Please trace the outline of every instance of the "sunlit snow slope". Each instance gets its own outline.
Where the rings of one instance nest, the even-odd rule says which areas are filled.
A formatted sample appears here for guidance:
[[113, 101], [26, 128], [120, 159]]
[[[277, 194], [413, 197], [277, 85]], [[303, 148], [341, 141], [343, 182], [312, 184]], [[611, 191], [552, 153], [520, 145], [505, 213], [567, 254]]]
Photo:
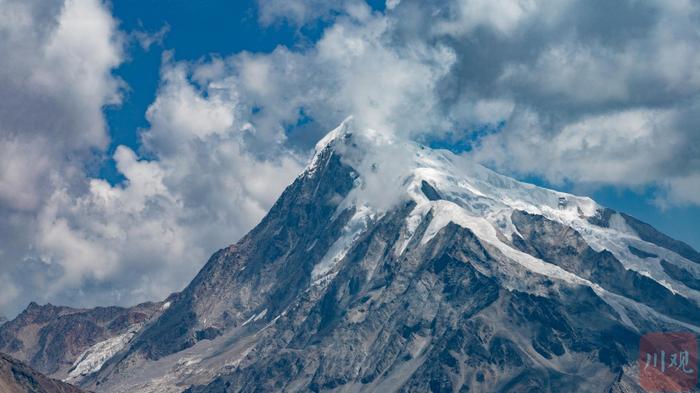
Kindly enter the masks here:
[[[577, 282], [587, 282], [581, 278], [517, 250], [510, 241], [514, 235], [520, 236], [511, 219], [513, 211], [522, 211], [556, 221], [579, 232], [590, 246], [597, 251], [608, 250], [623, 263], [625, 268], [637, 271], [652, 278], [671, 290], [693, 299], [700, 300], [699, 288], [693, 288], [665, 271], [661, 261], [689, 271], [691, 277], [700, 275], [699, 260], [692, 261], [667, 248], [652, 241], [644, 241], [622, 215], [600, 206], [590, 199], [527, 184], [499, 174], [471, 161], [468, 155], [458, 155], [446, 150], [434, 150], [392, 135], [369, 129], [357, 129], [351, 116], [316, 145], [316, 156], [326, 148], [332, 148], [342, 156], [342, 161], [360, 173], [354, 188], [340, 206], [339, 212], [353, 205], [357, 210], [350, 223], [361, 223], [375, 219], [404, 201], [411, 200], [417, 204], [406, 221], [407, 231], [403, 239], [397, 243], [396, 252], [400, 254], [411, 239], [417, 225], [430, 211], [433, 216], [430, 226], [420, 241], [424, 243], [450, 222], [471, 230], [481, 239], [493, 245], [513, 259], [538, 272]], [[314, 271], [319, 276], [330, 270], [328, 261], [339, 260], [351, 243], [347, 237], [355, 238], [368, 225], [350, 225], [348, 233], [340, 242], [345, 248], [334, 247], [329, 255]], [[316, 164], [314, 159], [307, 171], [313, 175]]]

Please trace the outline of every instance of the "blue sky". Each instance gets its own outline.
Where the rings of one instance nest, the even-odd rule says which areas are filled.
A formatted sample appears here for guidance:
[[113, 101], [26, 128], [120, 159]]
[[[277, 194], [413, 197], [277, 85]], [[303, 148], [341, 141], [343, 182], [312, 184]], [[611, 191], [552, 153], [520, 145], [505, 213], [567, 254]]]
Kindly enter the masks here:
[[0, 19], [0, 52], [14, 54], [0, 58], [0, 158], [0, 277], [0, 314], [12, 315], [32, 300], [76, 305], [127, 304], [162, 298], [185, 285], [213, 251], [238, 239], [260, 220], [282, 190], [302, 169], [316, 141], [351, 113], [365, 126], [388, 130], [419, 141], [466, 154], [500, 172], [528, 182], [594, 198], [599, 203], [630, 214], [700, 249], [700, 7], [693, 3], [581, 0], [543, 4], [539, 2], [467, 0], [416, 1], [308, 0], [195, 1], [9, 0], [3, 7], [17, 17]]

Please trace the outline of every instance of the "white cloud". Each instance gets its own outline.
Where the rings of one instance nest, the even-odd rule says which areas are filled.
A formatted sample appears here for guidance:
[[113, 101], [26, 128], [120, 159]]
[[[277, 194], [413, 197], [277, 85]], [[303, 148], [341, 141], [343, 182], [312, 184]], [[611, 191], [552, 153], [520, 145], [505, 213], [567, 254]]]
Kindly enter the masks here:
[[111, 70], [120, 63], [122, 54], [120, 38], [111, 16], [98, 1], [68, 1], [64, 4], [56, 2], [9, 1], [4, 3], [0, 15], [0, 31], [3, 35], [0, 51], [13, 55], [0, 58], [0, 96], [4, 109], [0, 110], [0, 141], [4, 159], [0, 166], [0, 198], [14, 208], [35, 209], [51, 188], [46, 186], [48, 170], [58, 170], [65, 165], [71, 165], [92, 148], [106, 147], [108, 138], [102, 114], [102, 106], [120, 102], [120, 82], [111, 75]]
[[[120, 82], [111, 76], [111, 71], [122, 62], [122, 37], [116, 28], [116, 22], [101, 2], [87, 0], [67, 0], [58, 19], [58, 27], [46, 44], [43, 61], [40, 68], [33, 73], [32, 80], [37, 82], [42, 92], [53, 88], [60, 93], [66, 93], [66, 87], [70, 88], [70, 93], [77, 94], [81, 104], [93, 109], [88, 112], [90, 124], [100, 125], [103, 120], [100, 109], [103, 105], [118, 103], [120, 99], [118, 86]], [[106, 137], [103, 135], [93, 140], [85, 140], [96, 145], [104, 144]], [[80, 132], [91, 136], [90, 129]]]
[[331, 12], [335, 10], [344, 8], [347, 4], [359, 1], [354, 0], [258, 0], [259, 12], [259, 18], [262, 24], [268, 25], [279, 20], [285, 20], [299, 26], [303, 25], [317, 18], [324, 18], [329, 17]]
[[665, 207], [676, 204], [691, 204], [700, 205], [700, 174], [694, 173], [685, 176], [675, 177], [675, 176], [661, 182], [667, 187], [667, 195], [656, 201], [662, 206]]
[[435, 26], [435, 33], [440, 34], [456, 34], [460, 35], [470, 33], [474, 30], [481, 27], [491, 29], [503, 35], [510, 35], [525, 20], [536, 13], [541, 12], [541, 8], [550, 9], [562, 6], [553, 2], [529, 0], [458, 0], [452, 7], [455, 13], [452, 17], [442, 21]]
[[[285, 126], [296, 124], [302, 112], [313, 119], [319, 133], [332, 128], [350, 114], [358, 114], [358, 120], [373, 128], [412, 134], [435, 128], [444, 129], [446, 124], [439, 107], [440, 101], [436, 88], [438, 81], [448, 73], [455, 60], [454, 54], [447, 46], [418, 43], [408, 46], [395, 45], [390, 34], [392, 27], [390, 21], [381, 15], [371, 13], [366, 5], [356, 5], [350, 14], [337, 19], [313, 47], [300, 51], [292, 51], [284, 47], [279, 47], [269, 54], [242, 53], [201, 65], [194, 72], [195, 76], [236, 96], [244, 110], [242, 116], [250, 121], [256, 139], [268, 141], [282, 141]], [[259, 111], [252, 115], [248, 113], [254, 109]]]
[[148, 51], [154, 44], [163, 45], [163, 41], [170, 30], [170, 26], [168, 24], [164, 24], [160, 29], [154, 32], [142, 31], [136, 31], [132, 33], [133, 37], [137, 40], [139, 44], [144, 51]]
[[[153, 128], [148, 137], [161, 137], [165, 139], [179, 139], [194, 136], [200, 138], [205, 138], [210, 135], [230, 131], [234, 121], [233, 110], [236, 102], [225, 102], [225, 98], [215, 95], [207, 99], [201, 96], [188, 81], [185, 74], [187, 71], [184, 65], [166, 67], [162, 74], [162, 86], [154, 103], [148, 108], [147, 117]], [[172, 132], [177, 132], [178, 136], [173, 136]], [[154, 135], [154, 133], [162, 133], [162, 135]]]
[[542, 52], [536, 62], [531, 65], [509, 65], [500, 79], [500, 83], [517, 84], [527, 84], [544, 94], [558, 96], [578, 102], [600, 102], [606, 100], [620, 100], [628, 98], [629, 92], [628, 88], [630, 68], [635, 67], [634, 58], [618, 51], [602, 47], [586, 47], [573, 43], [568, 43], [548, 48]]
[[13, 279], [9, 275], [5, 274], [0, 274], [0, 286], [3, 290], [3, 295], [0, 299], [0, 308], [4, 309], [12, 307], [18, 296], [20, 291], [15, 284]]
[[338, 24], [326, 31], [318, 46], [317, 68], [329, 67], [334, 73], [328, 78], [337, 90], [331, 93], [333, 102], [322, 110], [342, 109], [357, 115], [358, 120], [375, 129], [408, 134], [422, 132], [440, 123], [439, 100], [435, 87], [440, 78], [446, 75], [454, 61], [454, 54], [446, 47], [415, 46], [404, 48], [391, 46], [386, 33], [388, 22], [383, 19], [374, 19], [360, 27], [350, 24]]
[[120, 103], [121, 82], [112, 75], [112, 70], [120, 64], [123, 56], [121, 36], [109, 11], [102, 2], [95, 0], [37, 1], [31, 0], [21, 1], [5, 0], [0, 8], [0, 53], [12, 55], [0, 56], [0, 193], [0, 266], [4, 279], [15, 282], [14, 290], [0, 294], [1, 309], [14, 311], [40, 288], [46, 288], [45, 283], [59, 275], [62, 261], [48, 267], [35, 259], [45, 246], [49, 248], [65, 240], [63, 258], [75, 259], [75, 264], [85, 264], [87, 259], [78, 256], [96, 255], [75, 238], [61, 238], [63, 224], [57, 220], [54, 230], [42, 238], [36, 237], [43, 225], [41, 217], [52, 199], [66, 190], [73, 192], [85, 186], [85, 163], [108, 144], [109, 139], [102, 112], [103, 106]]
[[50, 168], [51, 160], [42, 153], [42, 149], [35, 144], [31, 145], [24, 143], [16, 138], [6, 138], [0, 146], [0, 181], [0, 201], [10, 208], [20, 210], [29, 210], [36, 209], [40, 202], [40, 196], [36, 189], [40, 179]]
[[526, 175], [537, 174], [556, 184], [568, 181], [580, 185], [612, 184], [621, 187], [640, 187], [648, 185], [668, 186], [670, 198], [678, 202], [700, 202], [698, 198], [693, 197], [691, 190], [697, 188], [697, 176], [677, 171], [673, 164], [685, 144], [692, 143], [684, 132], [675, 128], [679, 113], [674, 110], [635, 109], [631, 110], [587, 117], [567, 125], [553, 134], [546, 133], [547, 127], [535, 113], [529, 111], [519, 112], [510, 118], [511, 124], [503, 132], [486, 136], [473, 154], [480, 160], [490, 164], [503, 171]]

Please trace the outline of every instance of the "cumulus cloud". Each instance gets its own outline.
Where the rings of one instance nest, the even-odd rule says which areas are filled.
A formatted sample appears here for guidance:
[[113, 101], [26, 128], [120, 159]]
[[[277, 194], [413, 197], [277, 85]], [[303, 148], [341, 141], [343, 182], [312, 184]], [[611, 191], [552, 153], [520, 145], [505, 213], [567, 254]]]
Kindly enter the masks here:
[[434, 26], [435, 33], [440, 34], [462, 35], [470, 33], [479, 28], [487, 28], [503, 35], [510, 35], [527, 19], [535, 15], [544, 8], [547, 12], [561, 6], [562, 2], [538, 2], [534, 0], [462, 0], [446, 5], [448, 15]]
[[[700, 204], [700, 198], [691, 191], [697, 189], [698, 157], [697, 145], [700, 137], [697, 127], [699, 92], [700, 48], [700, 14], [697, 4], [690, 2], [653, 2], [642, 4], [635, 2], [620, 2], [602, 5], [595, 2], [567, 2], [566, 10], [534, 12], [518, 23], [518, 33], [505, 37], [496, 22], [491, 25], [494, 35], [487, 32], [449, 32], [450, 37], [487, 39], [477, 45], [457, 43], [458, 63], [451, 77], [460, 82], [456, 101], [472, 96], [510, 99], [514, 104], [512, 112], [503, 111], [505, 126], [499, 133], [486, 135], [477, 141], [474, 156], [508, 173], [542, 176], [554, 183], [570, 182], [580, 185], [611, 185], [621, 187], [655, 186], [661, 188], [660, 203]], [[544, 3], [530, 4], [536, 10]]]
[[48, 267], [33, 257], [40, 246], [36, 236], [40, 224], [38, 215], [56, 190], [62, 187], [75, 188], [84, 183], [84, 163], [93, 159], [95, 151], [106, 147], [109, 139], [102, 113], [103, 106], [119, 103], [121, 82], [110, 73], [122, 60], [122, 38], [109, 11], [98, 1], [69, 1], [4, 1], [0, 10], [0, 52], [10, 55], [0, 57], [0, 151], [0, 233], [2, 237], [0, 248], [0, 268], [3, 272], [3, 280], [16, 283], [0, 295], [2, 307], [12, 310], [47, 279], [49, 275], [56, 273], [55, 266]]
[[357, 114], [357, 121], [366, 126], [378, 129], [413, 134], [432, 128], [444, 129], [451, 123], [444, 118], [439, 92], [435, 87], [449, 72], [456, 59], [453, 52], [447, 45], [433, 45], [423, 42], [413, 42], [406, 46], [394, 41], [392, 21], [380, 13], [374, 12], [364, 3], [352, 3], [323, 33], [322, 37], [312, 46], [298, 51], [280, 46], [271, 53], [242, 53], [200, 64], [194, 72], [195, 79], [217, 86], [231, 95], [236, 95], [242, 107], [248, 111], [242, 115], [250, 121], [250, 137], [255, 141], [281, 141], [287, 129], [297, 129], [298, 123], [306, 121], [303, 134], [287, 140], [287, 144], [300, 144], [308, 148], [323, 134], [334, 127], [350, 114]]
[[0, 198], [12, 208], [36, 208], [47, 190], [44, 184], [50, 180], [47, 176], [48, 169], [60, 169], [53, 166], [56, 161], [65, 161], [65, 154], [70, 155], [69, 159], [82, 159], [89, 149], [105, 147], [109, 140], [101, 111], [103, 106], [118, 103], [120, 99], [120, 81], [111, 76], [111, 69], [120, 63], [122, 46], [111, 15], [96, 1], [41, 2], [37, 1], [6, 1], [0, 12], [0, 28], [3, 38], [0, 42], [0, 52], [13, 55], [0, 58], [0, 98], [3, 103], [0, 113], [0, 136], [5, 159], [0, 166]]
[[614, 184], [620, 186], [637, 187], [676, 175], [676, 171], [666, 165], [673, 162], [675, 154], [683, 149], [684, 144], [689, 143], [682, 132], [674, 132], [673, 123], [676, 113], [670, 110], [630, 110], [581, 118], [577, 121], [567, 124], [554, 134], [546, 132], [547, 127], [536, 113], [528, 110], [510, 117], [520, 127], [506, 131], [510, 135], [492, 134], [482, 138], [480, 147], [474, 154], [482, 161], [491, 162], [505, 170], [540, 174], [552, 183], [561, 183], [574, 179], [579, 182]]

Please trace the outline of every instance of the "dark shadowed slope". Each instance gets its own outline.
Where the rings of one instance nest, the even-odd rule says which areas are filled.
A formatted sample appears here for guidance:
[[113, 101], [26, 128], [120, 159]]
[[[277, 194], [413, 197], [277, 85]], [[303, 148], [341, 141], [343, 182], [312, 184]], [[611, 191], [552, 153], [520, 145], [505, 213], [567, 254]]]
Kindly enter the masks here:
[[67, 378], [78, 360], [92, 347], [113, 339], [128, 340], [149, 319], [162, 308], [162, 303], [145, 303], [131, 308], [115, 307], [99, 307], [91, 309], [78, 309], [47, 304], [42, 306], [32, 302], [28, 307], [13, 320], [0, 326], [0, 351], [8, 354], [28, 364], [35, 369], [43, 373], [59, 379]]
[[0, 353], [0, 392], [5, 393], [82, 393], [84, 391], [72, 385], [53, 379], [47, 377], [31, 368], [25, 364], [7, 355]]

